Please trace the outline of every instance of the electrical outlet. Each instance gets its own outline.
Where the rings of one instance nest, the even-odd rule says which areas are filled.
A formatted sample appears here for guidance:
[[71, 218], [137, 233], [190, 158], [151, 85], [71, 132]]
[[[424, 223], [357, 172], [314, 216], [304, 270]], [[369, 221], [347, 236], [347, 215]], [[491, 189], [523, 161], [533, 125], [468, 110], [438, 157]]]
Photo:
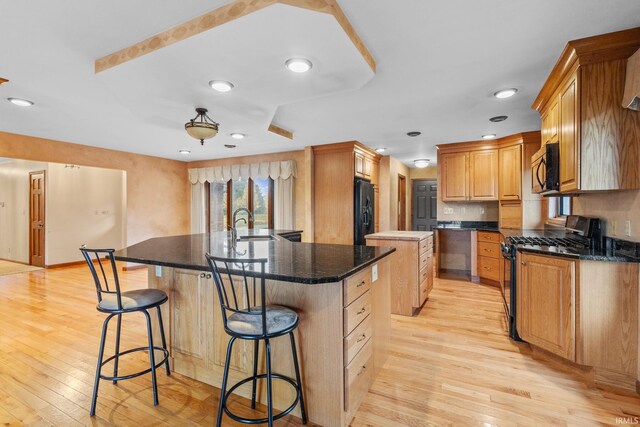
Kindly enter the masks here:
[[372, 275], [371, 279], [373, 283], [374, 282], [377, 281], [378, 277], [378, 266], [379, 265], [375, 264], [372, 266], [372, 270], [371, 275]]
[[453, 208], [449, 207], [444, 207], [444, 214], [450, 215], [453, 214]]
[[625, 235], [627, 236], [631, 236], [631, 222], [630, 220], [626, 220], [625, 223]]
[[617, 233], [617, 222], [618, 221], [615, 220], [611, 221], [611, 228], [610, 233], [615, 236]]
[[485, 214], [485, 209], [481, 207], [480, 210], [480, 214]]
[[156, 266], [155, 269], [155, 273], [156, 277], [162, 277], [162, 267], [160, 266]]
[[465, 214], [466, 209], [464, 208], [466, 207], [461, 207], [460, 209], [460, 213], [463, 214]]

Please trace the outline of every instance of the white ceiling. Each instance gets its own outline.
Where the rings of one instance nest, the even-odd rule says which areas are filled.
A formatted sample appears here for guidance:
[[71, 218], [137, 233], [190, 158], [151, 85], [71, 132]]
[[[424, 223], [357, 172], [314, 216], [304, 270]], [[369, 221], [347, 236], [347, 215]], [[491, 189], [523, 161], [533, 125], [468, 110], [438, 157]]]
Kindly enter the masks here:
[[[388, 147], [388, 153], [409, 164], [416, 158], [435, 158], [435, 144], [478, 139], [482, 134], [496, 133], [499, 137], [522, 131], [539, 129], [539, 116], [529, 108], [568, 40], [640, 26], [640, 0], [484, 0], [425, 1], [337, 0], [378, 64], [374, 77], [332, 16], [291, 7], [276, 5], [95, 75], [94, 60], [225, 4], [228, 0], [169, 0], [105, 1], [90, 0], [24, 1], [0, 0], [0, 76], [11, 80], [0, 88], [0, 130], [181, 160], [196, 160], [300, 149], [305, 146], [356, 139], [373, 148]], [[213, 119], [221, 123], [221, 133], [202, 147], [182, 129], [198, 105], [209, 109]], [[309, 57], [315, 67], [306, 75], [293, 75], [283, 68], [284, 59], [299, 55]], [[207, 82], [218, 77], [237, 83], [234, 91], [222, 95], [208, 88]], [[273, 116], [274, 123], [295, 133], [294, 142], [265, 131]], [[229, 132], [243, 132], [250, 135], [232, 150], [224, 148]], [[516, 97], [497, 101], [491, 93], [506, 87], [519, 88]], [[34, 100], [35, 107], [21, 109], [4, 100], [9, 96]], [[507, 122], [489, 123], [490, 116], [509, 115]], [[421, 137], [409, 138], [404, 133], [414, 130], [423, 131]], [[193, 151], [188, 158], [177, 153], [183, 147]]]

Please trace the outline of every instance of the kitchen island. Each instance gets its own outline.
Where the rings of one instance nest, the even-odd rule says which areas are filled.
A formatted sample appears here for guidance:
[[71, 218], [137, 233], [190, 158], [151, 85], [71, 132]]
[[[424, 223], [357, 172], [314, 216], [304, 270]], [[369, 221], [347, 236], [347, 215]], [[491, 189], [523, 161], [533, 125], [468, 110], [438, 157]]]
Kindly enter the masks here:
[[[163, 315], [173, 371], [220, 388], [228, 337], [223, 328], [219, 302], [204, 253], [225, 257], [266, 259], [267, 303], [287, 306], [295, 309], [300, 316], [300, 324], [296, 331], [307, 412], [310, 421], [325, 426], [347, 426], [387, 357], [390, 332], [390, 256], [394, 248], [304, 243], [293, 242], [285, 239], [295, 231], [262, 230], [248, 233], [244, 230], [234, 245], [229, 232], [220, 232], [150, 239], [117, 252], [116, 260], [148, 264], [148, 287], [164, 290], [169, 296], [169, 303], [163, 306]], [[230, 385], [250, 375], [253, 367], [253, 344], [240, 340], [234, 347], [230, 373]], [[273, 371], [294, 377], [289, 340], [277, 339], [272, 342]], [[274, 386], [274, 406], [281, 410], [287, 408], [296, 396], [290, 385], [275, 381]], [[250, 397], [250, 383], [236, 390], [239, 395]], [[257, 399], [266, 404], [266, 391], [263, 383]], [[259, 365], [264, 366], [264, 353], [259, 355]], [[299, 407], [293, 413], [299, 416]]]

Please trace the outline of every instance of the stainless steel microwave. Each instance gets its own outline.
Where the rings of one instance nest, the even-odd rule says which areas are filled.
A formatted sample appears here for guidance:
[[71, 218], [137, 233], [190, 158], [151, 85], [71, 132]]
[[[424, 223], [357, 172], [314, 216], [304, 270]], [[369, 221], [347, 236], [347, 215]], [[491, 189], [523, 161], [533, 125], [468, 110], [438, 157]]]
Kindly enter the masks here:
[[560, 189], [559, 180], [560, 165], [559, 158], [559, 143], [548, 143], [532, 156], [532, 192], [539, 194], [546, 195], [554, 194], [558, 193]]

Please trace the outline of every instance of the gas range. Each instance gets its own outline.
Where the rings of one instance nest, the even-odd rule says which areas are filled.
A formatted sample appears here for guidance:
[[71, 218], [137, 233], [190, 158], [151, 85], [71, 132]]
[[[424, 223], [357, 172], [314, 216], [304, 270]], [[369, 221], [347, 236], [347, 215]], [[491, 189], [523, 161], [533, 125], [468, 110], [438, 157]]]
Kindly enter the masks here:
[[573, 237], [547, 237], [543, 236], [539, 237], [533, 236], [513, 236], [507, 238], [508, 243], [512, 245], [534, 246], [545, 247], [560, 247], [564, 248], [587, 249], [591, 247], [591, 242], [587, 239], [580, 239]]

